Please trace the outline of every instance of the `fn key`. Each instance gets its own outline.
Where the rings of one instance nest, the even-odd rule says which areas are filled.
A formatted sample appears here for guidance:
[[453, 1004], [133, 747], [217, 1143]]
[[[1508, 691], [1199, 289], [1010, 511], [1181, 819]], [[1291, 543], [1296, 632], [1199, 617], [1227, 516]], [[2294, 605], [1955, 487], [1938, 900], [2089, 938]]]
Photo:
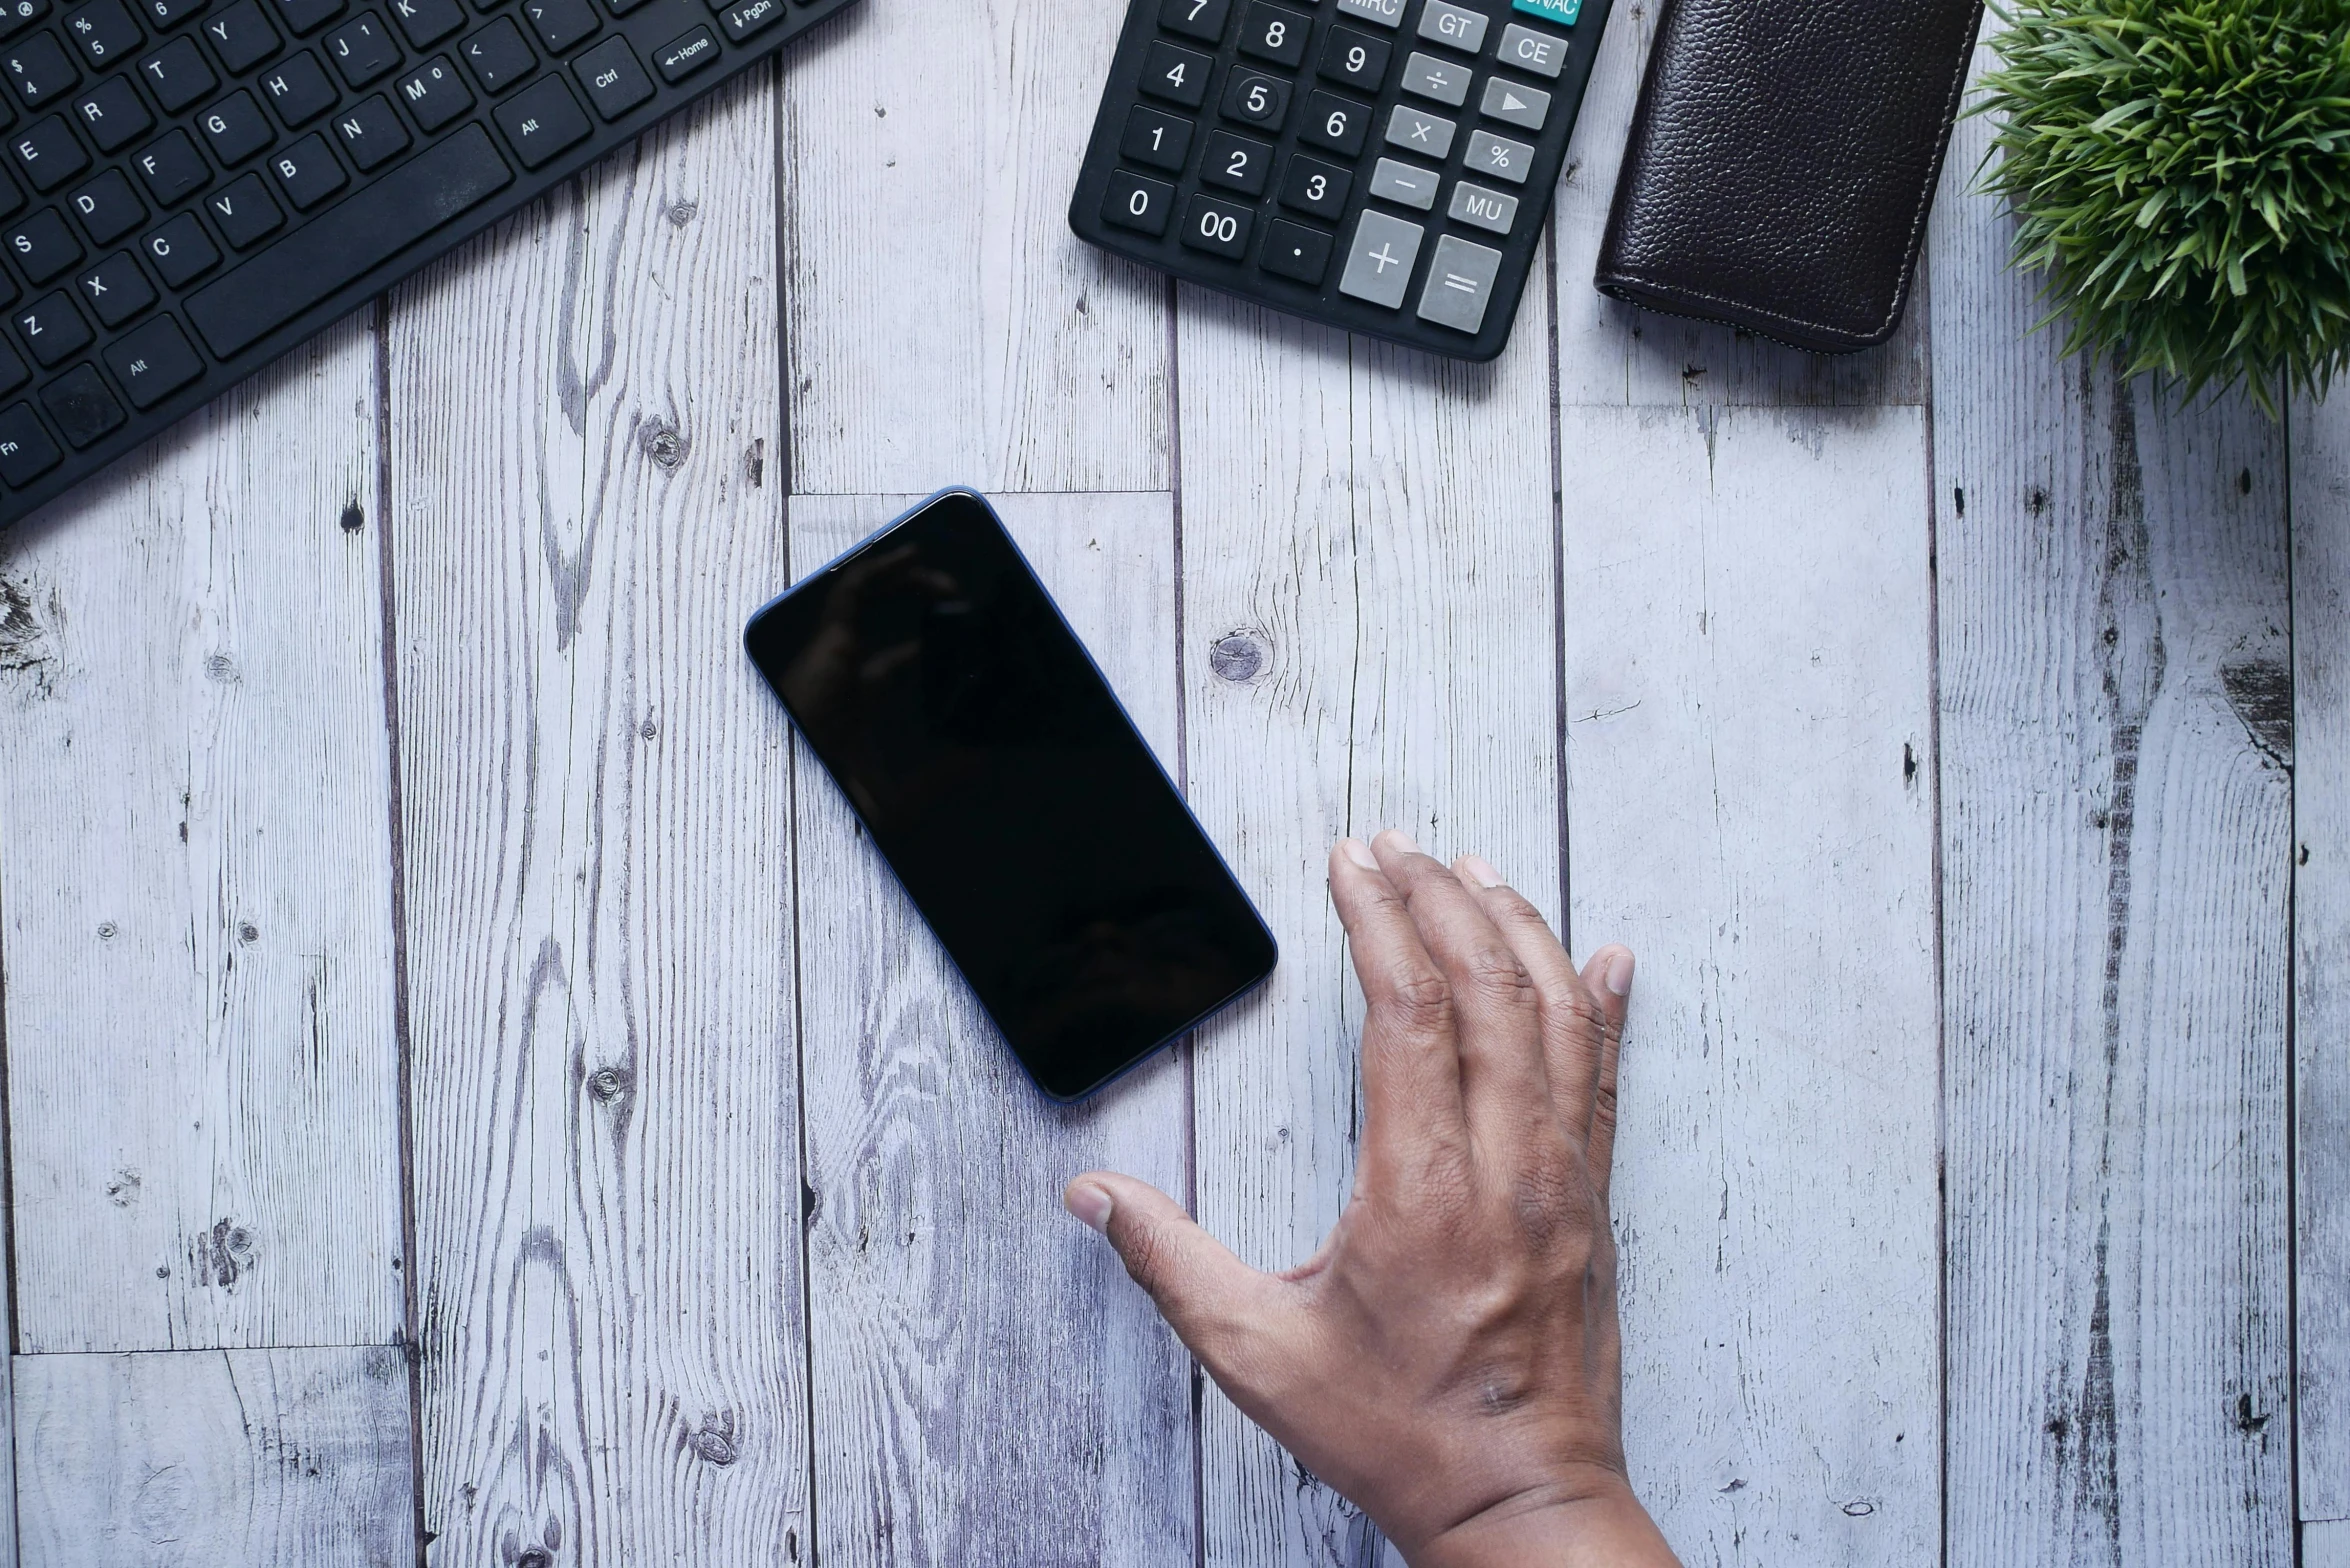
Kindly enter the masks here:
[[568, 147], [589, 136], [591, 124], [559, 76], [549, 76], [495, 110], [495, 118], [526, 169], [536, 169]]

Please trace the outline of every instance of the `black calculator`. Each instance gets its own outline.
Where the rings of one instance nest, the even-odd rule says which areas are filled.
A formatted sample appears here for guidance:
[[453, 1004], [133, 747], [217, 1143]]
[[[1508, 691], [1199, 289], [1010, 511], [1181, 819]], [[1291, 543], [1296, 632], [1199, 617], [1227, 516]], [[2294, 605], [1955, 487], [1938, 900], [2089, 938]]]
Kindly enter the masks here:
[[1071, 228], [1085, 241], [1200, 284], [1316, 320], [1450, 357], [1489, 361], [1505, 347], [1560, 172], [1610, 0], [1132, 0], [1070, 212]]

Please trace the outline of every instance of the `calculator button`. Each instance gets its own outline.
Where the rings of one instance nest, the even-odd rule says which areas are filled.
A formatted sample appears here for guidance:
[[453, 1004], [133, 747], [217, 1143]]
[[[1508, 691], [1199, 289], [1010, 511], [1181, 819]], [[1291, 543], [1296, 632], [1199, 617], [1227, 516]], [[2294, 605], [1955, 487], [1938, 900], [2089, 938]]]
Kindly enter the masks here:
[[1571, 26], [1578, 20], [1581, 0], [1514, 0], [1513, 9], [1564, 25]]
[[1245, 11], [1238, 47], [1242, 53], [1294, 68], [1302, 62], [1312, 25], [1311, 17], [1257, 0], [1251, 0]]
[[1445, 157], [1451, 147], [1456, 126], [1453, 121], [1424, 113], [1403, 105], [1397, 105], [1392, 112], [1386, 134], [1388, 144], [1438, 159]]
[[1270, 130], [1278, 130], [1285, 118], [1290, 90], [1288, 81], [1244, 70], [1233, 72], [1223, 97], [1220, 113], [1226, 118], [1238, 120]]
[[1212, 44], [1220, 42], [1230, 6], [1230, 0], [1162, 0], [1158, 23], [1163, 29]]
[[1499, 64], [1549, 78], [1557, 78], [1563, 70], [1566, 40], [1513, 23], [1505, 27], [1498, 55]]
[[1351, 186], [1352, 174], [1349, 170], [1301, 155], [1291, 157], [1280, 197], [1281, 205], [1332, 221], [1341, 217]]
[[1204, 195], [1194, 195], [1186, 212], [1181, 239], [1185, 246], [1237, 260], [1245, 256], [1255, 215], [1252, 209], [1216, 200]]
[[1417, 311], [1419, 318], [1472, 334], [1479, 330], [1502, 258], [1501, 252], [1446, 234], [1439, 241]]
[[612, 121], [654, 94], [655, 89], [638, 62], [626, 39], [614, 36], [573, 62], [573, 72], [587, 93], [598, 115]]
[[1195, 122], [1144, 106], [1136, 106], [1130, 112], [1120, 151], [1121, 159], [1172, 172], [1180, 172], [1185, 165]]
[[1501, 234], [1507, 234], [1513, 225], [1519, 199], [1515, 196], [1491, 190], [1466, 181], [1455, 183], [1447, 214], [1453, 220]]
[[1360, 215], [1339, 292], [1391, 309], [1401, 307], [1424, 231], [1419, 225], [1368, 208]]
[[1218, 129], [1208, 137], [1200, 175], [1202, 183], [1228, 188], [1253, 196], [1262, 195], [1269, 178], [1273, 150], [1271, 146]]
[[1384, 156], [1378, 160], [1369, 188], [1372, 196], [1423, 211], [1433, 209], [1441, 177], [1437, 171], [1411, 165]]
[[1274, 220], [1269, 225], [1267, 241], [1260, 256], [1260, 263], [1266, 272], [1318, 287], [1325, 276], [1333, 243], [1332, 235], [1284, 220]]
[[1348, 28], [1335, 26], [1327, 33], [1316, 72], [1325, 79], [1346, 83], [1366, 92], [1376, 93], [1384, 82], [1392, 55], [1392, 45], [1387, 41]]
[[1440, 60], [1422, 52], [1414, 52], [1408, 58], [1402, 84], [1404, 91], [1456, 108], [1466, 103], [1471, 71], [1466, 65]]
[[1498, 78], [1489, 78], [1479, 107], [1483, 115], [1532, 131], [1540, 131], [1546, 120], [1552, 96], [1544, 91]]
[[1391, 29], [1400, 27], [1405, 0], [1339, 0], [1338, 9], [1341, 13], [1360, 18]]
[[656, 68], [666, 81], [674, 84], [716, 61], [721, 53], [716, 39], [707, 26], [698, 26], [658, 49], [655, 54]]
[[1525, 183], [1529, 175], [1535, 150], [1531, 146], [1496, 136], [1479, 128], [1472, 133], [1465, 162], [1466, 171], [1493, 175], [1517, 184]]
[[1310, 96], [1306, 109], [1305, 123], [1299, 134], [1301, 141], [1334, 150], [1352, 158], [1362, 151], [1373, 113], [1370, 107], [1328, 92], [1317, 91]]
[[1417, 28], [1418, 37], [1474, 54], [1479, 50], [1488, 27], [1488, 18], [1483, 14], [1450, 4], [1443, 0], [1430, 0], [1423, 12]]
[[1213, 62], [1210, 57], [1173, 46], [1162, 41], [1154, 41], [1149, 51], [1140, 86], [1145, 94], [1197, 110], [1204, 103]]
[[1120, 170], [1111, 175], [1101, 214], [1103, 222], [1158, 238], [1166, 232], [1175, 191], [1171, 184], [1145, 178]]

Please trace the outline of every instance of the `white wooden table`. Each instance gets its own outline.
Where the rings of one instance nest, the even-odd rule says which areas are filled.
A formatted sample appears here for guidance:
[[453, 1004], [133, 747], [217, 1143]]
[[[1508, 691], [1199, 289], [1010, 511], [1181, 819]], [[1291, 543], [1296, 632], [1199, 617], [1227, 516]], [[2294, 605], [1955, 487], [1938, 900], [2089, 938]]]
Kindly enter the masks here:
[[[1357, 1128], [1354, 993], [1320, 873], [1332, 837], [1400, 824], [1440, 853], [1481, 850], [1590, 946], [1621, 937], [1640, 952], [1619, 1148], [1629, 1440], [1637, 1479], [1689, 1564], [2343, 1565], [2350, 1535], [2350, 411], [2186, 408], [2056, 354], [1994, 203], [1966, 189], [1987, 127], [1960, 127], [1909, 326], [1882, 352], [1830, 360], [1601, 302], [1587, 282], [1653, 11], [1618, 6], [1512, 350], [1490, 368], [1445, 365], [1252, 310], [1101, 259], [1068, 237], [1062, 214], [1122, 5], [874, 0], [786, 60], [493, 233], [0, 543], [0, 883], [17, 1552], [27, 1568], [262, 1565], [1371, 1564], [1376, 1535], [1219, 1399], [1056, 1192], [1096, 1162], [1160, 1181], [1256, 1263], [1297, 1261], [1341, 1207]], [[994, 493], [1272, 921], [1285, 956], [1263, 995], [1094, 1105], [1058, 1112], [1027, 1089], [738, 652], [754, 606], [914, 495], [951, 482]]]

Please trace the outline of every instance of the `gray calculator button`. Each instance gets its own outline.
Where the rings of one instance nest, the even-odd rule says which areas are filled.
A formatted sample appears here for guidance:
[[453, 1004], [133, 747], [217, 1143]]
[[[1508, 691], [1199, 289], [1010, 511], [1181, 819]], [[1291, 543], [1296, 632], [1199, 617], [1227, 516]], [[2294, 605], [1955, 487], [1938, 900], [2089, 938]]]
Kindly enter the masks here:
[[[1497, 63], [1547, 78], [1557, 78], [1563, 70], [1566, 40], [1556, 35], [1544, 33], [1516, 24], [1505, 26]], [[1341, 0], [1342, 9], [1350, 0]]]
[[1485, 116], [1518, 126], [1530, 131], [1540, 131], [1544, 125], [1552, 96], [1544, 91], [1498, 78], [1488, 78], [1480, 109]]
[[1340, 292], [1392, 310], [1402, 306], [1424, 229], [1419, 225], [1373, 210], [1362, 211], [1340, 286]]
[[1524, 184], [1529, 176], [1535, 151], [1531, 146], [1496, 136], [1480, 128], [1472, 133], [1466, 160], [1467, 171], [1492, 175], [1516, 184]]
[[1402, 84], [1405, 91], [1454, 107], [1461, 107], [1466, 101], [1471, 73], [1467, 66], [1437, 59], [1427, 54], [1415, 51], [1409, 56]]
[[1419, 318], [1472, 334], [1479, 330], [1502, 258], [1500, 252], [1447, 234], [1439, 240], [1417, 313]]
[[1422, 14], [1417, 31], [1419, 37], [1472, 53], [1480, 48], [1488, 26], [1488, 19], [1485, 15], [1437, 0], [1429, 0]]
[[1386, 143], [1435, 159], [1442, 159], [1449, 152], [1455, 132], [1455, 122], [1398, 104], [1392, 112], [1386, 134]]
[[1400, 27], [1405, 0], [1339, 0], [1338, 9], [1344, 14], [1373, 22], [1391, 29]]
[[1369, 188], [1372, 196], [1425, 211], [1433, 208], [1441, 178], [1438, 172], [1382, 157], [1378, 162]]
[[1455, 183], [1447, 214], [1454, 220], [1501, 234], [1507, 234], [1513, 225], [1519, 199], [1514, 196], [1463, 181]]

